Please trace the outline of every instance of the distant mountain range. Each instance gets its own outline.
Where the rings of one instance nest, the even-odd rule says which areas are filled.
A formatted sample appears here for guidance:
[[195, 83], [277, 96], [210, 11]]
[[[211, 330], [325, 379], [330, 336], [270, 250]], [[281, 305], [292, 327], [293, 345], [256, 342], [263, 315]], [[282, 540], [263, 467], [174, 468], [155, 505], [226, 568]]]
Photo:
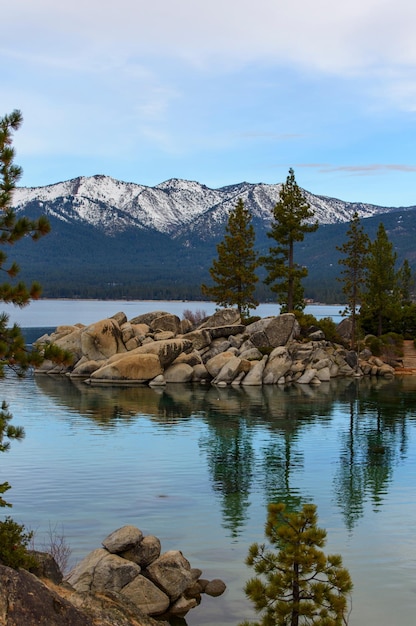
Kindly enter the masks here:
[[[256, 232], [256, 248], [265, 253], [270, 242], [266, 234], [270, 224], [271, 212], [279, 197], [281, 185], [241, 183], [213, 190], [197, 182], [173, 179], [152, 187], [119, 181], [105, 176], [83, 177], [39, 188], [17, 188], [14, 193], [13, 202], [16, 213], [35, 218], [44, 213], [51, 221], [52, 233], [35, 244], [30, 241], [18, 242], [11, 255], [20, 263], [24, 280], [39, 279], [44, 288], [44, 295], [51, 297], [87, 297], [177, 299], [200, 299], [200, 283], [209, 281], [209, 268], [216, 253], [216, 244], [222, 239], [229, 212], [240, 197], [251, 211]], [[336, 300], [339, 290], [334, 277], [339, 274], [337, 246], [342, 243], [352, 215], [357, 210], [369, 235], [373, 236], [381, 219], [398, 251], [400, 261], [406, 256], [414, 268], [416, 264], [415, 237], [416, 207], [384, 207], [362, 203], [351, 203], [323, 196], [316, 196], [303, 189], [304, 194], [321, 226], [316, 233], [308, 235], [295, 251], [298, 262], [308, 266], [307, 295], [326, 301]], [[263, 300], [271, 296], [266, 288], [259, 285], [259, 295]]]

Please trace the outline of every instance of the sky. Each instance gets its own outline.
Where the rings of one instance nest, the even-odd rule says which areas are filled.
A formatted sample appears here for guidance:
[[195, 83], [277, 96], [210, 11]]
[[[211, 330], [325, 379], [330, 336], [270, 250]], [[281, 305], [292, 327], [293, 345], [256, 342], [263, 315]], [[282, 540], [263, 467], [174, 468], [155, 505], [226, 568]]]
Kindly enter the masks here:
[[19, 108], [25, 121], [15, 135], [16, 163], [23, 167], [22, 186], [43, 186], [81, 176], [104, 174], [123, 181], [152, 186], [171, 178], [194, 180], [213, 188], [240, 183], [283, 183], [292, 166], [299, 186], [315, 194], [386, 206], [416, 206], [416, 3], [412, 0], [294, 0], [289, 3], [282, 0], [85, 0], [13, 0], [2, 5], [0, 116]]

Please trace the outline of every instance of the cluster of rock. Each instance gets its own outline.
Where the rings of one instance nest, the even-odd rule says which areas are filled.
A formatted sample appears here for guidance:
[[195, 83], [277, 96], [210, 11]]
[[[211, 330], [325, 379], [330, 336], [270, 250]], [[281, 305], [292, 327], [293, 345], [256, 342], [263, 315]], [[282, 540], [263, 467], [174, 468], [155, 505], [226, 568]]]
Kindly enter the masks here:
[[195, 328], [188, 319], [180, 320], [178, 316], [162, 311], [154, 311], [129, 320], [122, 312], [91, 325], [59, 326], [52, 334], [41, 337], [36, 343], [41, 346], [51, 342], [73, 354], [73, 363], [69, 366], [57, 366], [48, 360], [36, 371], [52, 374], [67, 374], [72, 377], [81, 377], [91, 384], [145, 383], [154, 386], [170, 383], [207, 382], [220, 386], [234, 385], [305, 384], [317, 385], [336, 377], [372, 375], [390, 377], [394, 375], [394, 369], [375, 357], [367, 350], [359, 355], [327, 340], [321, 330], [315, 328], [310, 331], [307, 338], [300, 338], [300, 328], [295, 316], [289, 313], [260, 319], [248, 325], [243, 325], [237, 309], [223, 309], [215, 313]]
[[192, 567], [181, 551], [171, 550], [161, 554], [160, 540], [152, 535], [143, 536], [142, 532], [134, 526], [129, 525], [112, 532], [102, 543], [103, 547], [90, 552], [69, 574], [65, 580], [79, 593], [92, 593], [109, 592], [119, 594], [121, 598], [132, 603], [148, 616], [172, 615], [183, 616], [191, 609], [199, 605], [202, 593], [215, 597], [222, 594], [226, 587], [223, 581], [216, 579], [209, 581], [201, 578], [202, 571]]
[[222, 594], [226, 587], [222, 580], [216, 579], [209, 581], [201, 578], [201, 570], [192, 568], [181, 552], [172, 550], [161, 554], [159, 538], [149, 535], [145, 536], [136, 526], [127, 525], [111, 533], [102, 543], [103, 547], [91, 552], [64, 578], [56, 562], [50, 554], [33, 551], [37, 564], [30, 572], [23, 569], [15, 570], [0, 564], [0, 626], [115, 626], [169, 626], [166, 620], [174, 616], [182, 617], [200, 603], [202, 593], [216, 597]]

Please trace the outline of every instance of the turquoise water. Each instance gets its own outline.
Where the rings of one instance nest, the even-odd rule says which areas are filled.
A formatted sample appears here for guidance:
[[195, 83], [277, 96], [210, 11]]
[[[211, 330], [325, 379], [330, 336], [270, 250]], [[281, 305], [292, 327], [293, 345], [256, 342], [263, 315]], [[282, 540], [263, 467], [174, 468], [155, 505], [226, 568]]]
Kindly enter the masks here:
[[0, 457], [0, 481], [8, 480], [13, 488], [6, 494], [14, 506], [9, 514], [36, 531], [36, 543], [43, 544], [50, 526], [62, 528], [72, 550], [71, 565], [97, 546], [109, 532], [125, 524], [134, 524], [161, 539], [163, 550], [178, 549], [208, 578], [221, 577], [227, 584], [227, 592], [219, 598], [204, 597], [201, 605], [186, 616], [188, 626], [230, 626], [253, 616], [251, 605], [245, 598], [242, 587], [252, 573], [243, 563], [251, 542], [262, 542], [267, 502], [282, 500], [295, 507], [310, 501], [318, 505], [319, 524], [328, 531], [326, 552], [341, 553], [355, 585], [350, 626], [413, 626], [416, 592], [416, 377], [405, 377], [390, 381], [345, 381], [326, 383], [318, 387], [218, 389], [212, 387], [172, 385], [165, 389], [135, 388], [92, 388], [80, 382], [41, 376], [19, 380], [11, 376], [1, 381], [2, 395], [9, 403], [16, 424], [25, 426], [26, 438]]

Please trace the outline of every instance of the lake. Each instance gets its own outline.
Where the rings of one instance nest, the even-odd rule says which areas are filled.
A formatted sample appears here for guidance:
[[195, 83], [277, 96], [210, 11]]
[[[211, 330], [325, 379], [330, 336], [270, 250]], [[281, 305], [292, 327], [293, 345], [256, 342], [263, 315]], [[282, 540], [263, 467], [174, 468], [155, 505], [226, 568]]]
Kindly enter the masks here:
[[[47, 542], [48, 527], [62, 529], [72, 549], [71, 565], [96, 548], [110, 531], [129, 523], [161, 538], [163, 550], [180, 549], [205, 578], [223, 578], [228, 591], [219, 598], [203, 597], [202, 604], [179, 623], [191, 626], [230, 626], [254, 617], [251, 604], [245, 597], [242, 586], [253, 573], [244, 563], [250, 543], [263, 541], [267, 502], [283, 501], [294, 507], [310, 501], [318, 505], [319, 525], [327, 530], [326, 553], [340, 553], [354, 581], [350, 626], [413, 626], [416, 597], [416, 376], [398, 377], [394, 380], [341, 380], [322, 384], [318, 389], [307, 386], [221, 389], [200, 385], [168, 385], [165, 389], [97, 387], [45, 375], [20, 380], [10, 374], [2, 382], [2, 397], [9, 402], [14, 424], [25, 426], [26, 439], [12, 444], [10, 452], [0, 455], [1, 481], [8, 480], [13, 488], [6, 494], [14, 509], [2, 511], [36, 531], [36, 545]], [[48, 301], [43, 318], [36, 318], [32, 327], [52, 326], [61, 323], [92, 322], [123, 309], [129, 318], [138, 314], [136, 304], [107, 302], [100, 307], [93, 302], [71, 303]], [[175, 310], [151, 302], [147, 309]], [[178, 303], [180, 316], [192, 303]], [[95, 318], [87, 320], [87, 309]], [[209, 312], [207, 303], [200, 305]]]
[[[10, 323], [16, 323], [23, 327], [47, 327], [77, 323], [90, 324], [123, 310], [126, 314], [128, 319], [150, 311], [161, 310], [175, 314], [182, 318], [184, 310], [203, 311], [209, 316], [217, 309], [215, 303], [203, 301], [199, 302], [177, 301], [136, 301], [122, 300], [118, 301], [100, 300], [65, 300], [41, 299], [30, 303], [27, 307], [18, 308], [10, 304], [2, 303], [1, 310], [8, 314]], [[313, 314], [317, 319], [324, 317], [331, 317], [336, 321], [340, 321], [342, 305], [310, 305], [306, 307], [305, 312]], [[279, 314], [279, 305], [272, 303], [262, 303], [251, 313], [264, 317]]]

